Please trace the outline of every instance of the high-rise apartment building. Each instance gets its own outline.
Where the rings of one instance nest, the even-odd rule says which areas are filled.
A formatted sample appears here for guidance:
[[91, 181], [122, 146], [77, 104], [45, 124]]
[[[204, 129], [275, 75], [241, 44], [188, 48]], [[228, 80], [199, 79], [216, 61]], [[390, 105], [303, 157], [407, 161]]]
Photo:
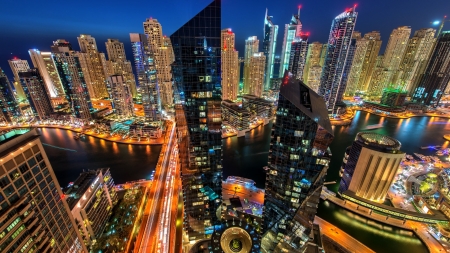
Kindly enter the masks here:
[[85, 80], [88, 88], [89, 94], [92, 99], [99, 99], [103, 98], [108, 97], [106, 86], [106, 76], [108, 72], [106, 64], [106, 59], [104, 53], [100, 53], [97, 48], [96, 40], [90, 35], [81, 34], [78, 38], [78, 42], [80, 47], [79, 57]]
[[1, 237], [0, 252], [71, 252], [75, 253], [88, 252], [82, 240], [76, 224], [73, 218], [47, 156], [45, 152], [36, 130], [22, 129], [15, 129], [1, 135], [2, 144], [0, 148], [1, 157], [0, 162], [0, 211], [1, 220], [0, 225], [2, 229], [0, 233]]
[[377, 31], [372, 31], [372, 32], [365, 34], [364, 37], [356, 41], [356, 47], [353, 60], [352, 62], [346, 89], [345, 93], [350, 96], [352, 96], [359, 92], [363, 92], [367, 91], [373, 72], [375, 68], [376, 60], [382, 43], [380, 33]]
[[95, 242], [102, 234], [105, 227], [112, 213], [113, 207], [118, 203], [118, 198], [114, 188], [114, 182], [108, 167], [103, 169], [91, 170], [81, 173], [79, 177], [64, 190], [64, 195], [72, 215], [76, 222], [86, 246], [92, 246]]
[[116, 75], [122, 75], [125, 82], [127, 86], [129, 86], [133, 97], [137, 97], [137, 91], [135, 77], [133, 73], [132, 68], [131, 62], [127, 60], [123, 43], [116, 39], [108, 39], [105, 43], [108, 57], [107, 64], [107, 69], [108, 71], [107, 76]]
[[383, 67], [383, 60], [384, 56], [383, 55], [379, 55], [376, 60], [375, 63], [375, 68], [373, 71], [368, 88], [367, 89], [367, 94], [374, 96], [381, 96], [383, 89], [386, 87], [385, 84], [386, 77], [388, 76], [388, 71], [387, 69]]
[[2, 69], [0, 67], [0, 122], [6, 122], [10, 123], [15, 121], [16, 117], [19, 117], [21, 113], [16, 100], [15, 101], [14, 93], [13, 89], [7, 77]]
[[[308, 39], [309, 33], [305, 34], [300, 34], [299, 36], [295, 37], [291, 44], [289, 56], [289, 61], [287, 70], [294, 75], [297, 80], [302, 80], [303, 82], [303, 77], [304, 69], [306, 62], [308, 47]], [[281, 72], [281, 67], [280, 70]]]
[[251, 85], [249, 84], [250, 78], [249, 80], [250, 68], [250, 60], [251, 58], [254, 54], [259, 52], [259, 41], [256, 36], [252, 36], [245, 40], [245, 45], [244, 66], [243, 87], [244, 91], [246, 88], [244, 87]]
[[341, 168], [342, 178], [340, 183], [338, 192], [341, 194], [352, 195], [371, 201], [383, 203], [401, 162], [405, 155], [400, 149], [401, 145], [399, 141], [390, 137], [375, 133], [366, 132], [362, 132], [357, 134], [352, 146], [347, 148], [344, 160], [343, 167]]
[[330, 159], [330, 155], [328, 147], [333, 138], [333, 131], [329, 120], [327, 107], [324, 100], [301, 81], [295, 79], [292, 74], [286, 72], [280, 89], [276, 120], [273, 127], [269, 153], [268, 166], [266, 170], [266, 181], [263, 220], [263, 238], [261, 246], [264, 252], [280, 252], [275, 248], [280, 247], [287, 249], [291, 252], [302, 252], [307, 246], [317, 205], [320, 199], [320, 194]]
[[56, 66], [60, 77], [66, 98], [75, 117], [83, 121], [90, 120], [93, 110], [87, 86], [84, 77], [78, 53], [72, 50], [71, 44], [64, 40], [60, 39], [53, 42], [53, 46], [51, 48]]
[[136, 74], [138, 78], [139, 87], [145, 118], [149, 121], [158, 121], [161, 117], [161, 109], [160, 92], [157, 80], [157, 72], [155, 58], [153, 51], [149, 49], [150, 45], [145, 34], [130, 33], [130, 38], [132, 46], [133, 55], [134, 61], [135, 59]]
[[19, 73], [27, 71], [30, 67], [27, 60], [23, 60], [16, 58], [13, 59], [8, 61], [14, 76], [14, 83], [13, 85], [16, 92], [17, 99], [21, 101], [26, 101], [26, 97], [21, 85], [20, 80]]
[[409, 39], [401, 62], [398, 69], [393, 78], [392, 85], [406, 91], [411, 94], [417, 86], [421, 76], [424, 72], [428, 61], [431, 55], [436, 39], [434, 36], [436, 31], [435, 29], [427, 28], [418, 30], [414, 33], [413, 37]]
[[125, 80], [125, 78], [121, 75], [112, 75], [108, 77], [107, 85], [112, 105], [114, 111], [117, 115], [126, 117], [130, 117], [134, 115], [134, 107], [132, 95], [131, 88]]
[[254, 55], [250, 57], [249, 64], [247, 85], [244, 86], [244, 88], [243, 93], [253, 95], [259, 97], [263, 96], [262, 95], [264, 82], [265, 58], [264, 54], [262, 52], [258, 53], [254, 53]]
[[317, 93], [320, 85], [320, 79], [322, 71], [323, 64], [326, 54], [327, 44], [323, 44], [319, 42], [313, 42], [308, 45], [308, 50], [304, 69], [303, 73], [303, 80], [313, 91]]
[[352, 37], [356, 22], [357, 16], [356, 8], [348, 9], [336, 17], [332, 23], [327, 48], [326, 56], [321, 77], [321, 81], [319, 89], [319, 93], [324, 99], [327, 104], [329, 114], [336, 114], [338, 111], [338, 105], [342, 103], [342, 99], [345, 89], [346, 82], [345, 71], [349, 68], [348, 64], [350, 64], [348, 57], [350, 51], [354, 49], [351, 45], [352, 43]]
[[294, 41], [294, 39], [298, 38], [301, 34], [302, 32], [302, 24], [300, 20], [300, 8], [298, 8], [298, 12], [297, 15], [293, 15], [289, 24], [285, 24], [284, 37], [282, 47], [282, 49], [280, 67], [279, 74], [282, 75], [285, 71], [289, 69], [289, 64], [291, 56], [291, 47]]
[[238, 51], [235, 50], [235, 35], [229, 27], [228, 29], [223, 29], [221, 33], [221, 48], [222, 52], [221, 56], [222, 80], [221, 84], [222, 88], [222, 99], [235, 101], [237, 99], [239, 84], [239, 72]]
[[268, 10], [266, 10], [264, 21], [264, 31], [263, 48], [263, 52], [266, 58], [265, 71], [265, 79], [263, 87], [265, 91], [266, 90], [270, 89], [270, 79], [274, 77], [274, 62], [276, 47], [276, 42], [278, 34], [278, 25], [274, 25], [272, 21], [273, 17], [268, 15]]
[[414, 101], [428, 106], [437, 107], [442, 96], [447, 86], [450, 82], [450, 31], [443, 31], [438, 37], [432, 54], [425, 71], [420, 80], [418, 87], [414, 91], [412, 99]]
[[170, 36], [176, 58], [173, 67], [173, 74], [180, 100], [175, 106], [178, 137], [179, 141], [179, 152], [182, 177], [182, 187], [184, 203], [184, 229], [190, 242], [205, 238], [210, 238], [214, 230], [214, 226], [221, 223], [215, 212], [221, 206], [222, 191], [222, 153], [221, 80], [220, 74], [221, 50], [221, 0], [214, 0], [207, 6]]
[[34, 68], [35, 69], [30, 69], [26, 72], [20, 72], [19, 75], [22, 86], [29, 103], [34, 116], [42, 120], [49, 118], [53, 112], [53, 108], [49, 94], [48, 94], [46, 85], [38, 69]]
[[160, 92], [160, 96], [161, 104], [166, 108], [172, 107], [174, 102], [173, 97], [172, 78], [171, 65], [174, 61], [173, 49], [170, 41], [167, 37], [163, 35], [162, 27], [158, 20], [152, 18], [148, 18], [143, 24], [144, 29], [144, 33], [147, 35], [147, 39], [149, 44], [148, 50], [150, 50], [154, 57], [157, 74], [157, 81], [159, 86]]

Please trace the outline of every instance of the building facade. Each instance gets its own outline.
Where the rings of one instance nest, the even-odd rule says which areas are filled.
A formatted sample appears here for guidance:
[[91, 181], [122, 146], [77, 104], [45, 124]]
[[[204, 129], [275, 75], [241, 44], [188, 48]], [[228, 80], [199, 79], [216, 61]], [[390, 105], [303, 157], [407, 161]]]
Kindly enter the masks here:
[[291, 44], [289, 58], [289, 62], [287, 70], [294, 75], [294, 77], [298, 80], [299, 80], [303, 81], [303, 77], [304, 69], [306, 62], [308, 46], [308, 34], [300, 34], [299, 36], [295, 37]]
[[221, 46], [222, 72], [221, 76], [222, 80], [221, 84], [222, 88], [222, 99], [235, 101], [237, 99], [239, 86], [239, 73], [238, 51], [235, 50], [235, 35], [229, 27], [228, 29], [223, 29], [221, 33]]
[[303, 80], [311, 89], [317, 93], [320, 85], [320, 79], [322, 71], [325, 56], [327, 47], [327, 44], [323, 44], [319, 42], [313, 42], [308, 45], [308, 50], [305, 64]]
[[335, 105], [341, 103], [344, 94], [346, 81], [344, 81], [345, 77], [345, 72], [349, 67], [346, 65], [350, 63], [348, 60], [349, 51], [352, 50], [351, 44], [352, 42], [352, 37], [356, 22], [357, 16], [356, 7], [348, 9], [339, 15], [333, 20], [330, 31], [325, 59], [321, 76], [321, 80], [318, 94], [322, 96], [327, 104], [329, 114], [336, 114], [339, 108]]
[[27, 71], [30, 67], [27, 60], [23, 60], [16, 58], [13, 59], [8, 61], [14, 76], [14, 81], [13, 85], [16, 92], [17, 99], [21, 101], [26, 101], [26, 97], [21, 85], [20, 80], [19, 73]]
[[21, 113], [16, 100], [15, 99], [14, 92], [12, 87], [7, 77], [2, 69], [0, 67], [0, 120], [3, 122], [11, 123], [15, 121], [19, 117]]
[[228, 125], [232, 127], [238, 131], [238, 138], [239, 136], [243, 136], [245, 135], [245, 131], [249, 129], [250, 127], [250, 115], [249, 111], [229, 100], [223, 100], [222, 103], [222, 115], [223, 123]]
[[[221, 71], [221, 0], [214, 0], [207, 6], [170, 36], [175, 56], [175, 61], [172, 67], [174, 79], [180, 101], [175, 105], [178, 137], [179, 153], [182, 177], [182, 187], [184, 203], [184, 219], [183, 225], [189, 241], [193, 242], [205, 238], [210, 238], [216, 225], [221, 224], [215, 212], [221, 204], [222, 192], [222, 146], [221, 85], [220, 75]], [[206, 56], [209, 61], [204, 61]]]
[[270, 90], [270, 79], [274, 77], [274, 65], [276, 46], [277, 39], [278, 33], [278, 25], [275, 25], [272, 20], [273, 18], [272, 16], [268, 16], [268, 10], [266, 10], [264, 21], [264, 31], [263, 48], [263, 52], [266, 60], [265, 65], [265, 71], [264, 90]]
[[244, 86], [243, 93], [253, 95], [261, 98], [264, 87], [264, 72], [266, 60], [264, 55], [261, 51], [260, 53], [256, 53], [250, 57], [248, 71], [248, 76], [247, 85]]
[[405, 155], [400, 149], [401, 145], [399, 141], [390, 137], [375, 133], [367, 132], [362, 132], [357, 134], [352, 146], [347, 149], [341, 169], [342, 177], [340, 183], [338, 193], [343, 194], [352, 195], [353, 194], [360, 198], [376, 202], [383, 203], [401, 162]]
[[131, 88], [130, 86], [122, 75], [112, 75], [108, 77], [107, 86], [111, 101], [114, 112], [119, 116], [130, 117], [134, 115], [134, 107]]
[[14, 129], [0, 136], [2, 144], [0, 148], [0, 183], [1, 187], [0, 194], [0, 214], [2, 218], [0, 224], [0, 252], [6, 252], [70, 252], [76, 253], [83, 252], [88, 252], [84, 244], [60, 187], [36, 130], [22, 129]]
[[280, 66], [279, 73], [284, 73], [286, 69], [287, 70], [289, 69], [291, 54], [291, 47], [293, 43], [295, 38], [299, 37], [302, 32], [302, 24], [300, 20], [300, 8], [298, 8], [298, 11], [297, 15], [293, 15], [291, 19], [290, 23], [285, 25], [284, 36], [283, 40]]
[[50, 97], [48, 93], [47, 87], [41, 75], [39, 70], [35, 68], [36, 69], [30, 69], [26, 72], [20, 72], [19, 75], [22, 87], [24, 91], [33, 113], [35, 117], [41, 120], [48, 119], [53, 112], [53, 108]]
[[286, 72], [280, 91], [276, 119], [273, 127], [269, 153], [268, 165], [266, 169], [266, 181], [263, 216], [263, 230], [264, 234], [261, 245], [264, 252], [278, 252], [277, 247], [290, 249], [289, 252], [303, 252], [309, 240], [317, 204], [320, 198], [320, 194], [330, 159], [330, 155], [328, 147], [333, 138], [332, 131], [325, 102], [322, 98], [303, 83], [295, 79], [292, 74]]
[[244, 87], [249, 87], [250, 83], [250, 69], [251, 65], [250, 64], [250, 60], [251, 58], [254, 54], [259, 52], [259, 41], [256, 36], [252, 36], [245, 40], [245, 45], [244, 66], [243, 87], [244, 93], [246, 89], [248, 90], [248, 88]]

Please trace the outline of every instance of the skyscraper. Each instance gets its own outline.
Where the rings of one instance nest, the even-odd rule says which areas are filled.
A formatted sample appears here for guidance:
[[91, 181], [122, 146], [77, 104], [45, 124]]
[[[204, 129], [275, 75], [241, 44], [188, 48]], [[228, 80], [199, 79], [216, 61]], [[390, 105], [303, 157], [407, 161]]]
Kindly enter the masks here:
[[446, 88], [450, 81], [450, 31], [444, 31], [437, 37], [436, 45], [429, 61], [425, 72], [422, 76], [418, 85], [413, 94], [412, 100], [414, 101], [428, 106], [437, 107], [442, 96]]
[[22, 60], [15, 57], [14, 59], [10, 60], [8, 60], [9, 64], [14, 75], [14, 85], [13, 85], [16, 92], [17, 98], [22, 101], [26, 100], [26, 97], [22, 87], [20, 81], [19, 73], [27, 71], [30, 68], [27, 60]]
[[179, 144], [179, 152], [182, 177], [182, 186], [184, 202], [184, 228], [190, 241], [195, 241], [206, 237], [210, 237], [214, 230], [214, 226], [221, 223], [215, 212], [221, 204], [222, 192], [222, 161], [221, 86], [221, 0], [214, 0], [207, 6], [170, 36], [175, 56], [175, 61], [172, 67], [174, 79], [180, 99], [176, 106], [176, 116]]
[[327, 45], [319, 42], [314, 42], [308, 45], [308, 50], [304, 69], [303, 73], [303, 80], [313, 91], [317, 93], [320, 85], [320, 79], [322, 71], [323, 64], [326, 52]]
[[0, 67], [0, 121], [5, 122], [3, 121], [10, 123], [14, 121], [16, 117], [20, 116], [20, 110], [17, 103], [15, 99], [13, 90], [9, 81], [3, 70]]
[[2, 225], [5, 229], [1, 232], [2, 238], [0, 245], [0, 252], [77, 252], [88, 252], [85, 246], [60, 187], [36, 130], [22, 129], [15, 129], [1, 135], [2, 144], [0, 148], [1, 157], [0, 162], [0, 193], [2, 197], [0, 201], [0, 214], [2, 218]]
[[152, 18], [148, 18], [143, 24], [144, 28], [144, 32], [147, 36], [147, 38], [149, 45], [148, 50], [150, 50], [154, 57], [157, 74], [157, 81], [159, 86], [161, 103], [165, 108], [169, 108], [173, 106], [173, 100], [172, 77], [171, 69], [170, 65], [174, 62], [173, 49], [169, 39], [163, 35], [162, 27], [158, 20]]
[[343, 73], [341, 81], [341, 84], [338, 90], [338, 93], [343, 95], [345, 93], [350, 75], [352, 65], [354, 56], [355, 56], [356, 46], [357, 40], [358, 42], [361, 38], [361, 33], [357, 31], [353, 31], [351, 42], [349, 46], [348, 51], [346, 62]]
[[262, 95], [263, 89], [264, 75], [265, 63], [265, 58], [264, 54], [262, 52], [258, 53], [254, 53], [254, 55], [250, 57], [248, 72], [248, 79], [247, 84], [244, 88], [243, 93], [253, 95], [259, 97], [263, 96]]
[[239, 72], [238, 51], [235, 50], [235, 35], [230, 28], [222, 30], [221, 35], [221, 46], [222, 54], [221, 52], [222, 68], [222, 80], [221, 84], [222, 88], [222, 100], [231, 100], [233, 101], [237, 99], [239, 82]]
[[19, 75], [23, 89], [27, 98], [31, 108], [34, 116], [42, 120], [49, 118], [53, 112], [53, 108], [47, 89], [46, 85], [42, 77], [39, 72], [39, 70], [35, 68], [36, 69], [30, 69], [26, 72], [20, 72]]
[[333, 138], [333, 131], [328, 116], [327, 108], [324, 100], [302, 82], [295, 79], [287, 70], [281, 85], [275, 122], [273, 126], [266, 177], [265, 197], [264, 201], [263, 224], [264, 234], [261, 247], [267, 252], [275, 252], [276, 246], [282, 246], [286, 249], [292, 249], [288, 252], [302, 252], [308, 240], [321, 191], [330, 159], [330, 155], [328, 147]]
[[251, 58], [254, 54], [259, 52], [259, 41], [256, 36], [252, 36], [245, 40], [245, 46], [244, 65], [244, 69], [243, 84], [244, 90], [250, 85], [249, 81], [250, 81], [249, 77], [250, 71], [250, 60]]
[[[288, 66], [287, 70], [292, 73], [297, 80], [303, 80], [303, 73], [306, 61], [308, 46], [308, 39], [309, 33], [301, 34], [295, 37], [291, 43]], [[281, 67], [280, 70], [281, 73]]]
[[281, 60], [279, 72], [281, 76], [285, 71], [285, 70], [289, 69], [289, 64], [291, 56], [291, 47], [293, 43], [294, 39], [300, 36], [302, 32], [302, 24], [300, 20], [300, 8], [298, 8], [298, 12], [297, 15], [293, 15], [289, 24], [285, 24], [284, 37], [282, 47]]
[[134, 109], [131, 88], [127, 83], [122, 75], [112, 75], [108, 77], [107, 85], [108, 91], [112, 104], [113, 109], [116, 114], [120, 116], [129, 117], [134, 115]]
[[157, 74], [155, 58], [153, 51], [149, 50], [149, 43], [145, 34], [130, 33], [130, 37], [132, 45], [133, 54], [135, 62], [136, 72], [138, 79], [139, 86], [145, 118], [149, 121], [155, 121], [160, 120], [161, 114], [160, 115], [161, 109], [160, 92], [157, 80]]
[[424, 73], [427, 63], [430, 57], [436, 40], [434, 36], [436, 31], [435, 29], [428, 28], [424, 29], [421, 29], [415, 32], [413, 37], [409, 39], [406, 47], [404, 55], [397, 71], [394, 76], [392, 83], [394, 86], [406, 91], [410, 94], [414, 91], [418, 84], [420, 80], [420, 76]]
[[130, 87], [131, 93], [133, 97], [137, 97], [137, 93], [135, 77], [133, 73], [132, 68], [131, 62], [127, 60], [123, 43], [116, 39], [108, 39], [105, 43], [108, 57], [107, 64], [107, 68], [108, 72], [107, 76], [116, 75], [122, 75], [126, 85]]
[[98, 52], [97, 45], [95, 39], [89, 35], [82, 34], [78, 37], [78, 41], [80, 48], [79, 58], [90, 97], [94, 99], [99, 99], [104, 98], [109, 96], [107, 92], [106, 85], [106, 78], [107, 72], [106, 59], [104, 53]]
[[364, 91], [363, 92], [367, 91], [372, 74], [375, 68], [376, 60], [382, 43], [380, 33], [377, 31], [372, 31], [372, 32], [365, 34], [364, 37], [356, 41], [356, 47], [354, 57], [352, 63], [348, 81], [345, 93], [350, 96], [354, 95], [358, 92]]
[[268, 15], [268, 10], [266, 9], [264, 21], [264, 28], [263, 51], [266, 58], [265, 73], [264, 90], [270, 89], [270, 79], [274, 77], [274, 62], [276, 47], [276, 43], [278, 32], [278, 25], [274, 25], [272, 21], [273, 17]]
[[54, 60], [63, 86], [65, 95], [75, 117], [83, 121], [91, 120], [91, 113], [93, 110], [88, 90], [82, 70], [78, 53], [72, 50], [71, 44], [64, 40], [60, 39], [53, 42], [51, 49], [54, 56]]
[[355, 27], [357, 16], [356, 7], [348, 9], [336, 17], [332, 23], [327, 48], [326, 56], [321, 77], [321, 81], [318, 94], [322, 96], [327, 104], [329, 114], [336, 114], [338, 110], [337, 104], [339, 105], [342, 101], [343, 94], [345, 90], [345, 83], [343, 80], [347, 64], [349, 64], [348, 59], [349, 51], [351, 50], [352, 36]]
[[383, 90], [386, 86], [385, 85], [385, 81], [388, 74], [387, 73], [387, 69], [383, 67], [383, 60], [384, 56], [383, 55], [379, 55], [376, 59], [375, 64], [375, 68], [372, 74], [369, 85], [367, 89], [367, 94], [371, 95], [372, 96], [381, 96]]

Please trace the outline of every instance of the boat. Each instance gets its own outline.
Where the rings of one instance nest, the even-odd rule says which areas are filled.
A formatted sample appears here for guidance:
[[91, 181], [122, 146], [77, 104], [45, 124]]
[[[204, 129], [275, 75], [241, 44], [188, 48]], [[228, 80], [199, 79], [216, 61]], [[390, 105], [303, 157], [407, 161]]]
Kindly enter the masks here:
[[255, 181], [251, 180], [251, 179], [235, 176], [228, 176], [226, 180], [227, 183], [231, 183], [238, 184], [246, 186], [254, 186], [256, 185]]
[[411, 160], [415, 159], [412, 157], [414, 156], [409, 155], [406, 155], [406, 159]]
[[369, 130], [376, 129], [383, 127], [384, 124], [382, 123], [379, 124], [369, 125], [365, 128], [365, 130]]
[[80, 138], [78, 134], [77, 134], [72, 137], [76, 140], [78, 140]]
[[422, 155], [417, 153], [412, 153], [421, 160], [423, 160], [421, 161], [425, 160], [425, 156]]
[[422, 146], [421, 149], [437, 149], [441, 147], [442, 146], [437, 145], [435, 146]]

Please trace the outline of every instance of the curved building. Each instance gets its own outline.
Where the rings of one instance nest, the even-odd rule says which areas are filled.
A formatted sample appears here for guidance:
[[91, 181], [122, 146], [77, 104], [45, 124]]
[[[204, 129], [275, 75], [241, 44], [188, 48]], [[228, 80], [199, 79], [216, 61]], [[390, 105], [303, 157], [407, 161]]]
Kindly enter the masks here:
[[342, 176], [338, 192], [344, 195], [350, 195], [376, 202], [384, 202], [388, 190], [393, 181], [400, 163], [406, 154], [400, 150], [401, 144], [398, 140], [384, 135], [370, 132], [361, 132], [357, 134], [352, 146], [347, 149], [344, 159], [341, 172]]

